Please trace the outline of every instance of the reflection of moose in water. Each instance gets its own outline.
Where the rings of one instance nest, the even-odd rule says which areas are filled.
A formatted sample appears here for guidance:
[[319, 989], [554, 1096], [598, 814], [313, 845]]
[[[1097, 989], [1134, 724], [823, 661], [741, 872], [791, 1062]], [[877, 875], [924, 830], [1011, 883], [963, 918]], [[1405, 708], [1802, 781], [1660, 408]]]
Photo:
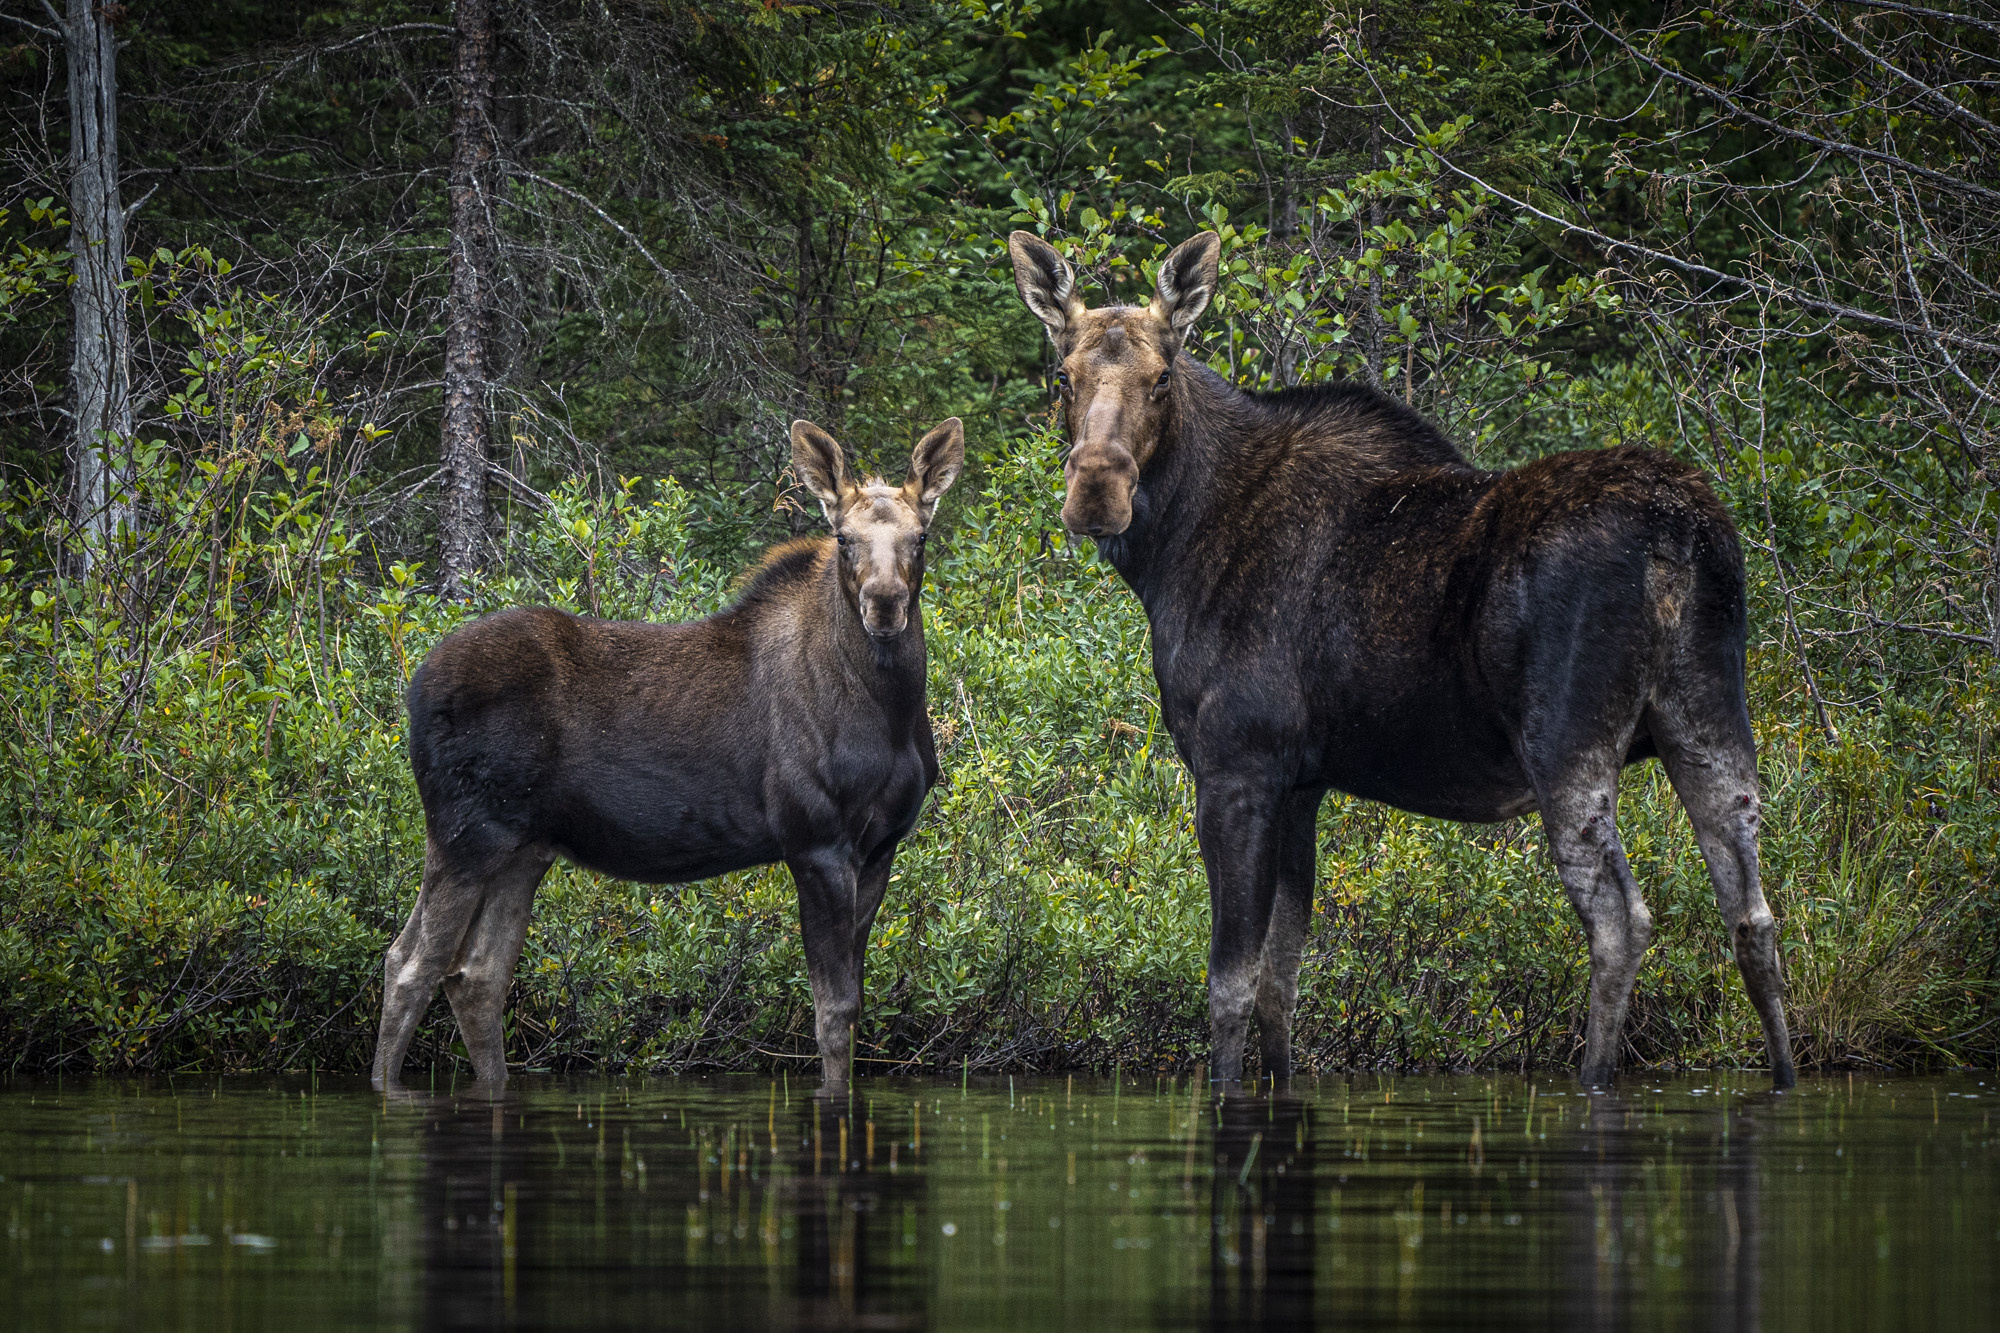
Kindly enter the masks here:
[[1214, 1330], [1305, 1328], [1314, 1324], [1316, 1248], [1318, 1244], [1312, 1140], [1306, 1128], [1306, 1103], [1283, 1092], [1266, 1097], [1227, 1095], [1218, 1103], [1210, 1207], [1210, 1305], [1208, 1327]]
[[1045, 242], [1019, 231], [1010, 240], [1018, 291], [1054, 340], [1067, 434], [1065, 526], [1089, 536], [1140, 597], [1150, 621], [1162, 716], [1197, 785], [1197, 833], [1212, 895], [1209, 1007], [1215, 1075], [1239, 1079], [1254, 1007], [1265, 1074], [1288, 1076], [1298, 968], [1315, 882], [1315, 813], [1329, 788], [1436, 816], [1483, 823], [1540, 810], [1559, 875], [1590, 941], [1592, 985], [1582, 1078], [1610, 1082], [1651, 922], [1614, 828], [1618, 775], [1623, 765], [1658, 755], [1690, 815], [1749, 994], [1762, 1019], [1775, 1084], [1794, 1082], [1772, 918], [1758, 884], [1758, 782], [1744, 687], [1746, 624], [1743, 560], [1729, 516], [1695, 470], [1662, 454], [1628, 448], [1554, 455], [1505, 473], [1477, 470], [1420, 414], [1372, 389], [1345, 384], [1246, 394], [1182, 350], [1217, 283], [1219, 238], [1199, 234], [1162, 260], [1151, 306], [1086, 309], [1069, 265]]
[[[1720, 1333], [1754, 1333], [1762, 1324], [1763, 1180], [1773, 1169], [1777, 1146], [1764, 1133], [1763, 1116], [1783, 1103], [1763, 1098], [1723, 1098], [1713, 1114], [1678, 1113], [1686, 1138], [1721, 1143], [1719, 1152], [1689, 1154], [1683, 1163], [1659, 1152], [1661, 1132], [1648, 1102], [1616, 1095], [1596, 1099], [1573, 1137], [1574, 1163], [1554, 1204], [1567, 1214], [1567, 1230], [1539, 1284], [1553, 1303], [1543, 1326], [1618, 1329], [1651, 1324], [1669, 1290], [1683, 1301], [1689, 1324]], [[1668, 1249], [1686, 1274], [1659, 1265], [1659, 1251]]]
[[[846, 1097], [822, 1098], [742, 1121], [660, 1115], [663, 1103], [583, 1093], [575, 1119], [563, 1094], [503, 1092], [474, 1100], [413, 1098], [410, 1141], [416, 1152], [411, 1233], [398, 1238], [414, 1272], [424, 1328], [578, 1325], [591, 1328], [922, 1327], [929, 1290], [926, 1247], [911, 1220], [924, 1206], [922, 1174], [886, 1170], [887, 1134], [872, 1160]], [[393, 1158], [402, 1135], [385, 1135]]]
[[408, 688], [411, 760], [426, 816], [427, 849], [422, 888], [407, 925], [388, 952], [374, 1086], [395, 1084], [417, 1023], [442, 980], [479, 1081], [497, 1087], [507, 1079], [501, 1017], [540, 878], [557, 857], [639, 882], [688, 882], [783, 859], [795, 879], [825, 1078], [844, 1081], [861, 999], [863, 953], [899, 841], [912, 827], [938, 770], [925, 707], [926, 657], [919, 606], [926, 534], [938, 502], [963, 468], [963, 428], [954, 417], [919, 441], [905, 485], [850, 479], [839, 444], [806, 421], [793, 424], [794, 464], [824, 508], [835, 535], [776, 547], [729, 609], [681, 626], [592, 620], [542, 608], [501, 611], [454, 632], [433, 650]]

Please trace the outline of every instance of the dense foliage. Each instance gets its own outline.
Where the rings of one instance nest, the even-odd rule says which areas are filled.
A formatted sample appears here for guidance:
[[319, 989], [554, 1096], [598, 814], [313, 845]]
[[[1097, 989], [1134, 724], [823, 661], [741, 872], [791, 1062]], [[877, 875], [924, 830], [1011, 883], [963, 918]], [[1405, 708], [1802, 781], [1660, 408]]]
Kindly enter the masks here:
[[[947, 780], [903, 854], [872, 948], [863, 1057], [890, 1066], [1186, 1065], [1203, 1057], [1207, 911], [1187, 780], [1157, 722], [1144, 615], [1110, 570], [1060, 531], [1058, 451], [1034, 320], [1014, 303], [1001, 238], [1024, 225], [1062, 245], [1099, 297], [1141, 300], [1165, 245], [1203, 226], [1222, 233], [1226, 276], [1199, 354], [1252, 388], [1360, 376], [1425, 408], [1489, 466], [1557, 449], [1647, 442], [1702, 465], [1739, 518], [1753, 566], [1753, 698], [1768, 798], [1764, 851], [1803, 1064], [1966, 1062], [2000, 1051], [1999, 533], [1978, 196], [1935, 199], [1928, 171], [1982, 188], [1993, 165], [1960, 122], [2000, 115], [1978, 73], [2000, 28], [1903, 17], [1842, 26], [1933, 81], [1899, 115], [1893, 163], [1855, 160], [1777, 132], [1849, 96], [1848, 138], [1877, 110], [1846, 49], [1783, 3], [1704, 12], [1705, 34], [1652, 14], [1428, 1], [1387, 12], [1226, 0], [1164, 8], [937, 0], [778, 7], [503, 5], [495, 70], [493, 438], [484, 560], [463, 602], [438, 595], [435, 480], [445, 326], [450, 9], [262, 6], [224, 23], [205, 7], [132, 4], [121, 21], [135, 434], [108, 447], [130, 521], [80, 575], [66, 483], [62, 47], [25, 23], [1, 61], [18, 182], [0, 202], [0, 1024], [12, 1068], [361, 1067], [372, 1040], [381, 953], [416, 892], [423, 827], [401, 746], [401, 686], [432, 642], [467, 617], [526, 600], [607, 616], [681, 618], [716, 608], [760, 544], [819, 522], [785, 473], [784, 422], [809, 415], [891, 472], [918, 431], [951, 413], [967, 419], [975, 465], [948, 502], [927, 598], [932, 714]], [[1299, 1051], [1313, 1065], [1472, 1066], [1570, 1060], [1581, 1033], [1586, 954], [1532, 820], [1469, 829], [1335, 798], [1322, 819], [1320, 900], [1301, 986]], [[544, 883], [511, 1014], [510, 1053], [532, 1065], [759, 1066], [810, 1054], [810, 999], [784, 870], [650, 889], [559, 867]], [[1631, 1034], [1638, 1059], [1709, 1064], [1756, 1060], [1760, 1045], [1687, 824], [1655, 764], [1627, 772], [1621, 826], [1659, 927]], [[1898, 206], [1941, 219], [1935, 241], [1899, 250], [1867, 226]], [[1761, 62], [1782, 38], [1798, 89], [1774, 91]], [[445, 1057], [454, 1034], [440, 1004], [420, 1044]]]

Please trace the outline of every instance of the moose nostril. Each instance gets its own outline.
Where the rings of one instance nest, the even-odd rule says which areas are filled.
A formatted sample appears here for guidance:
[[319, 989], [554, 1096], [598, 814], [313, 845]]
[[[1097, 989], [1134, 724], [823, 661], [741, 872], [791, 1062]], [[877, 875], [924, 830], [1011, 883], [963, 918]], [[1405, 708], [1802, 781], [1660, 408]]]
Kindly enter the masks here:
[[865, 593], [864, 598], [864, 619], [870, 630], [876, 632], [900, 628], [901, 597], [893, 594]]

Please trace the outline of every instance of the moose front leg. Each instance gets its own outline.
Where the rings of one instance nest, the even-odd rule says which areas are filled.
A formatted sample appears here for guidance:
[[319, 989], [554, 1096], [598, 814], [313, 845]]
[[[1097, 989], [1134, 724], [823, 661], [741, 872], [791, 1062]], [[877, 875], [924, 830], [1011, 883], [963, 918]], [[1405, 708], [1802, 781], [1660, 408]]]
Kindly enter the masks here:
[[879, 850], [858, 868], [856, 874], [853, 943], [856, 960], [856, 976], [861, 977], [868, 939], [886, 892], [897, 847], [894, 842]]
[[788, 860], [798, 892], [801, 927], [814, 1001], [817, 1039], [826, 1085], [845, 1085], [849, 1076], [852, 1034], [860, 1014], [861, 968], [856, 942], [857, 875], [852, 859], [845, 851], [824, 848]]
[[1258, 992], [1261, 956], [1271, 925], [1277, 877], [1281, 790], [1273, 783], [1223, 773], [1202, 778], [1197, 789], [1197, 831], [1210, 888], [1212, 927], [1208, 980], [1212, 1077], [1217, 1082], [1241, 1081], [1249, 1020]]
[[879, 850], [857, 869], [853, 937], [852, 941], [856, 995], [857, 1020], [864, 986], [868, 942], [889, 882], [897, 845], [892, 842]]
[[1317, 813], [1324, 795], [1323, 788], [1291, 792], [1283, 801], [1276, 861], [1276, 886], [1269, 924], [1261, 951], [1255, 1008], [1263, 1076], [1284, 1081], [1292, 1076], [1292, 1028], [1296, 1006], [1298, 973], [1311, 913], [1316, 881]]

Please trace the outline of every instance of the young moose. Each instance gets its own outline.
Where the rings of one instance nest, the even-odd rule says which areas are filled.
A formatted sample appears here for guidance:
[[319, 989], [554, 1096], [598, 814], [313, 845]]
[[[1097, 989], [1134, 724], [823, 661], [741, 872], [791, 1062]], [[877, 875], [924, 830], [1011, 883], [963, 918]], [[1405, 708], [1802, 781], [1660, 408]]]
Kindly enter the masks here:
[[539, 880], [557, 857], [641, 883], [688, 882], [783, 859], [795, 878], [825, 1080], [843, 1083], [860, 1008], [864, 951], [899, 841], [910, 831], [939, 772], [925, 705], [926, 658], [919, 604], [926, 534], [938, 503], [963, 468], [963, 426], [953, 417], [918, 442], [906, 484], [850, 480], [839, 443], [807, 421], [792, 424], [795, 468], [824, 508], [834, 535], [774, 547], [732, 606], [706, 619], [678, 625], [599, 621], [534, 607], [496, 612], [452, 633], [429, 654], [408, 688], [411, 762], [426, 815], [427, 851], [421, 891], [407, 925], [387, 953], [382, 1021], [372, 1075], [378, 1090], [396, 1084], [415, 1027], [442, 980], [478, 1080], [497, 1088], [507, 1077], [501, 1017]]
[[1540, 810], [1558, 873], [1588, 937], [1592, 978], [1582, 1080], [1610, 1083], [1651, 922], [1614, 828], [1621, 766], [1657, 755], [1690, 816], [1780, 1088], [1794, 1082], [1772, 918], [1758, 883], [1758, 783], [1744, 687], [1746, 627], [1744, 565], [1730, 517], [1696, 471], [1662, 454], [1631, 448], [1554, 455], [1505, 473], [1476, 470], [1426, 419], [1376, 390], [1345, 384], [1251, 395], [1186, 356], [1182, 344], [1216, 287], [1219, 239], [1207, 232], [1179, 246], [1161, 264], [1150, 306], [1086, 309], [1068, 264], [1046, 242], [1017, 230], [1009, 241], [1019, 295], [1054, 340], [1068, 441], [1064, 524], [1091, 537], [1140, 598], [1150, 619], [1163, 718], [1197, 785], [1197, 834], [1211, 890], [1210, 1019], [1215, 1076], [1240, 1079], [1250, 1016], [1256, 1011], [1264, 1074], [1287, 1077], [1298, 970], [1315, 882], [1315, 813], [1329, 788], [1433, 816], [1486, 823]]

